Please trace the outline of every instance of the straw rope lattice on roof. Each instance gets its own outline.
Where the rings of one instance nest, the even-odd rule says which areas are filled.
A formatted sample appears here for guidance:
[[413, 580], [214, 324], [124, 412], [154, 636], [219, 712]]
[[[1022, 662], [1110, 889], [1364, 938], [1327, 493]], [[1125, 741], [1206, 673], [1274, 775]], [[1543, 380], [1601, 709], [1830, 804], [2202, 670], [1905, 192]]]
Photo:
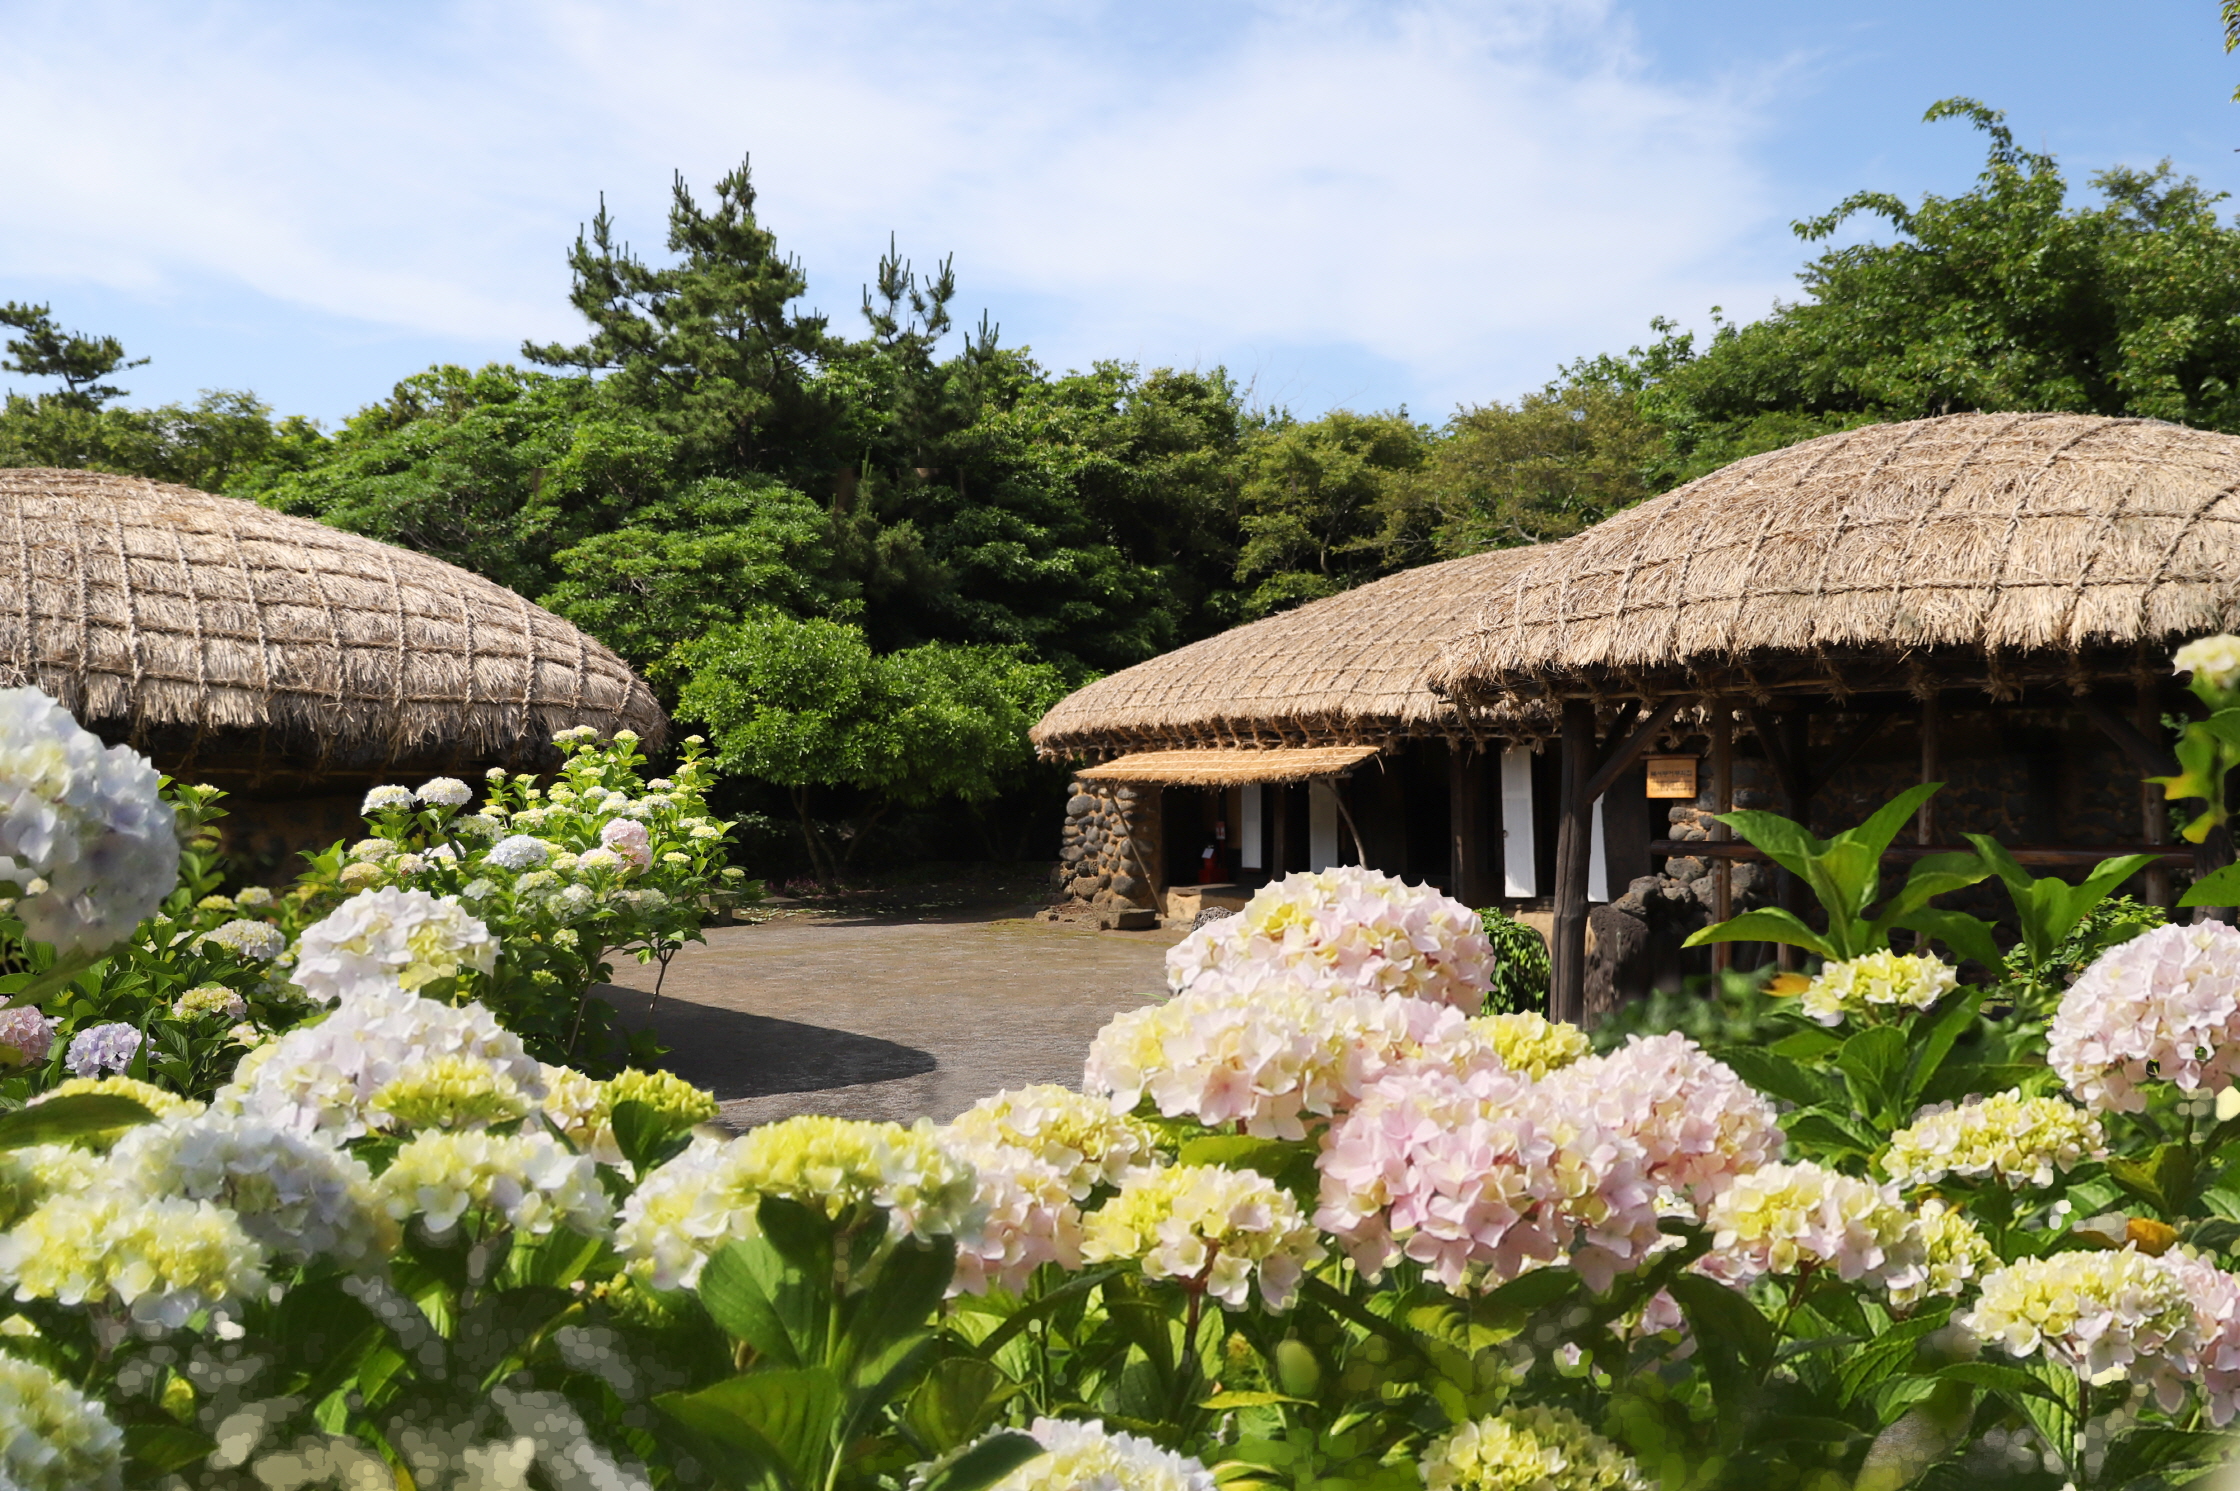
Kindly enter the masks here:
[[2240, 438], [2153, 421], [2059, 414], [1966, 414], [1846, 431], [1738, 462], [1533, 555], [1437, 664], [1437, 683], [1464, 698], [1483, 693], [1768, 692], [1784, 688], [1927, 689], [1931, 681], [1976, 683], [2003, 697], [2036, 679], [2082, 687], [2095, 678], [2166, 674], [2171, 641], [2240, 624]]
[[604, 733], [628, 726], [658, 744], [667, 724], [646, 686], [617, 656], [514, 593], [450, 564], [242, 501], [131, 477], [77, 471], [0, 469], [0, 563], [16, 592], [0, 604], [0, 685], [38, 684], [92, 728], [146, 748], [166, 769], [259, 780], [378, 775], [391, 769], [538, 762], [556, 731], [587, 724]]
[[1225, 786], [1258, 783], [1292, 783], [1343, 774], [1379, 752], [1372, 746], [1183, 749], [1133, 753], [1077, 772], [1082, 779], [1128, 783], [1200, 786]]
[[1383, 744], [1411, 735], [1488, 736], [1528, 739], [1547, 733], [1546, 717], [1536, 706], [1521, 711], [1493, 699], [1462, 713], [1428, 686], [1428, 674], [1441, 649], [1500, 593], [1507, 575], [1539, 551], [1523, 549], [1496, 551], [1421, 567], [1225, 632], [1113, 674], [1077, 691], [1055, 706], [1029, 734], [1044, 755], [1092, 754], [1150, 748]]

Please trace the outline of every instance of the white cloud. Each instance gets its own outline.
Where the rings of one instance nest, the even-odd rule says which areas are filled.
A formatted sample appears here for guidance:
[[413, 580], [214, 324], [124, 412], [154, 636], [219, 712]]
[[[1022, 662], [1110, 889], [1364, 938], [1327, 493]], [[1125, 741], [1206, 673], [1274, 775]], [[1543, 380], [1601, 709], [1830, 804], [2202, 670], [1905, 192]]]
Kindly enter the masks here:
[[1510, 392], [1544, 377], [1557, 359], [1638, 338], [1650, 314], [1766, 302], [1776, 277], [1731, 259], [1763, 235], [1766, 196], [1751, 161], [1760, 125], [1749, 102], [1720, 84], [1654, 77], [1607, 3], [1297, 4], [1252, 7], [853, 3], [544, 4], [490, 0], [420, 8], [0, 6], [0, 103], [12, 125], [0, 219], [0, 276], [87, 280], [159, 301], [184, 280], [233, 279], [247, 292], [409, 333], [510, 340], [573, 335], [561, 250], [602, 189], [638, 245], [657, 249], [670, 169], [682, 168], [699, 191], [751, 147], [767, 221], [811, 266], [813, 299], [844, 320], [890, 229], [919, 263], [955, 250], [967, 305], [986, 304], [1051, 362], [1317, 356], [1393, 370], [1371, 403], [1415, 395], [1420, 409]]

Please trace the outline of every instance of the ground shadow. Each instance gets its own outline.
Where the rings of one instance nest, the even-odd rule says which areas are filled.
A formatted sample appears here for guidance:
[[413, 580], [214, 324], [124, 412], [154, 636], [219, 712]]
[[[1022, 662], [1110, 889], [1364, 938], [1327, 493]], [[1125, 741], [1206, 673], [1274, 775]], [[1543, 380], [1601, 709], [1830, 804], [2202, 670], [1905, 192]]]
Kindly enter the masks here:
[[724, 1101], [787, 1093], [813, 1092], [920, 1075], [937, 1068], [932, 1054], [892, 1041], [827, 1027], [668, 999], [650, 1010], [645, 993], [608, 986], [599, 992], [617, 1008], [625, 1029], [643, 1029], [649, 1024], [671, 1050], [661, 1065]]

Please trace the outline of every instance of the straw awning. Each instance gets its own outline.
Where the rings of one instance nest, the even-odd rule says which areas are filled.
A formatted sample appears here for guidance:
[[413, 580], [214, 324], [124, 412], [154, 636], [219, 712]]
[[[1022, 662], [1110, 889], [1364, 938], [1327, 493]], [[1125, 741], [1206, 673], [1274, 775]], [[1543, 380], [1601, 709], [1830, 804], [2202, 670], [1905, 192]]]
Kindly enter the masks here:
[[1079, 778], [1135, 784], [1207, 786], [1290, 783], [1343, 774], [1378, 753], [1378, 746], [1292, 747], [1288, 748], [1214, 748], [1137, 752], [1077, 772]]

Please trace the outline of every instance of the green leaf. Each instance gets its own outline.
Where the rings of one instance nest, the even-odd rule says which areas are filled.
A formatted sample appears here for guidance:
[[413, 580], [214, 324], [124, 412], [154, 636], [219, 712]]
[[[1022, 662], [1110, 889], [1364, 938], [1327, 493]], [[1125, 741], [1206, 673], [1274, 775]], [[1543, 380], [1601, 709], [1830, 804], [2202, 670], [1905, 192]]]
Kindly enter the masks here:
[[153, 1121], [155, 1114], [135, 1100], [114, 1094], [84, 1093], [48, 1099], [0, 1118], [0, 1151], [53, 1143], [69, 1144], [123, 1128]]
[[1875, 1025], [1848, 1038], [1834, 1060], [1849, 1081], [1860, 1112], [1877, 1116], [1886, 1112], [1898, 1095], [1899, 1081], [1908, 1053], [1905, 1036], [1900, 1027]]
[[1723, 942], [1748, 941], [1772, 942], [1801, 947], [1825, 959], [1833, 960], [1841, 956], [1833, 945], [1792, 913], [1782, 908], [1763, 908], [1696, 930], [1683, 942], [1684, 948]]
[[1684, 1274], [1671, 1279], [1667, 1287], [1699, 1338], [1721, 1345], [1761, 1374], [1771, 1362], [1775, 1347], [1774, 1327], [1745, 1295], [1700, 1275]]
[[[734, 1377], [690, 1394], [668, 1393], [653, 1400], [660, 1410], [704, 1440], [747, 1461], [748, 1465], [793, 1491], [808, 1491], [823, 1484], [823, 1470], [835, 1448], [845, 1398], [835, 1377], [820, 1367], [760, 1371]], [[724, 1471], [720, 1460], [710, 1468]]]
[[1964, 1380], [1948, 1379], [1939, 1382], [1932, 1393], [1882, 1430], [1869, 1448], [1852, 1491], [1896, 1491], [1913, 1484], [1929, 1468], [1965, 1444], [1975, 1407], [1974, 1388]]
[[1218, 1412], [1291, 1404], [1311, 1404], [1312, 1400], [1299, 1398], [1272, 1391], [1224, 1391], [1200, 1402], [1200, 1408]]
[[2177, 1469], [2223, 1463], [2233, 1455], [2234, 1441], [2230, 1434], [2207, 1431], [2184, 1431], [2162, 1428], [2140, 1428], [2109, 1445], [2095, 1484], [2118, 1491], [2148, 1476]]
[[1293, 1166], [1301, 1153], [1312, 1155], [1312, 1149], [1302, 1144], [1243, 1135], [1207, 1135], [1187, 1140], [1177, 1151], [1178, 1163], [1190, 1165], [1214, 1165], [1236, 1170], [1252, 1171], [1272, 1179], [1280, 1179], [1283, 1172]]
[[1945, 946], [1964, 959], [1972, 959], [1995, 970], [2003, 960], [1993, 928], [1982, 920], [1966, 913], [1924, 906], [1894, 920], [1890, 925], [1914, 931]]
[[1809, 876], [1814, 862], [1828, 846], [1813, 835], [1802, 825], [1781, 815], [1761, 810], [1741, 810], [1716, 816], [1719, 820], [1777, 864], [1802, 878]]
[[956, 1245], [952, 1238], [941, 1237], [925, 1243], [905, 1238], [881, 1260], [869, 1286], [847, 1303], [842, 1341], [836, 1354], [844, 1379], [859, 1388], [882, 1374], [875, 1369], [893, 1346], [928, 1328], [937, 1315], [945, 1293], [955, 1276]]
[[1838, 1096], [1838, 1089], [1823, 1075], [1765, 1050], [1747, 1047], [1722, 1048], [1718, 1057], [1753, 1088], [1802, 1107], [1824, 1106], [1830, 1103]]
[[719, 1327], [780, 1367], [802, 1366], [798, 1347], [764, 1288], [760, 1277], [766, 1270], [756, 1268], [751, 1242], [734, 1241], [710, 1257], [703, 1270], [697, 1293], [704, 1308]]
[[1010, 1380], [990, 1362], [976, 1356], [951, 1356], [936, 1362], [911, 1396], [904, 1418], [919, 1440], [937, 1454], [946, 1454], [975, 1436], [987, 1416], [1012, 1392]]
[[126, 1427], [124, 1433], [127, 1453], [134, 1462], [156, 1475], [170, 1475], [185, 1471], [201, 1463], [218, 1447], [216, 1441], [192, 1429], [180, 1425], [139, 1424]]
[[671, 1140], [680, 1130], [662, 1112], [651, 1105], [637, 1100], [624, 1100], [613, 1105], [610, 1119], [617, 1146], [636, 1174], [641, 1176], [670, 1157]]
[[1781, 1117], [1781, 1126], [1792, 1142], [1807, 1150], [1836, 1155], [1854, 1154], [1872, 1156], [1883, 1147], [1874, 1137], [1863, 1132], [1845, 1120], [1822, 1109], [1798, 1110]]
[[2179, 900], [2180, 907], [2227, 907], [2240, 906], [2240, 864], [2222, 866], [2196, 881]]
[[1878, 916], [1875, 925], [1883, 930], [1924, 907], [1935, 897], [1976, 884], [1990, 875], [1991, 869], [1977, 854], [1954, 853], [1926, 856], [1913, 865], [1904, 883]]
[[2031, 1373], [2020, 1368], [1984, 1361], [1968, 1361], [1950, 1364], [1939, 1369], [1936, 1375], [1942, 1378], [1964, 1382], [1992, 1390], [2012, 1399], [2032, 1397], [2059, 1405], [2063, 1402], [2050, 1386]]
[[1811, 1061], [1839, 1049], [1843, 1040], [1826, 1030], [1817, 1028], [1799, 1031], [1780, 1040], [1765, 1048], [1768, 1054], [1778, 1058], [1794, 1061]]
[[1980, 986], [1960, 992], [1959, 997], [1950, 999], [1921, 1032], [1906, 1071], [1903, 1106], [1911, 1107], [1936, 1076], [1958, 1039], [1973, 1023], [1988, 991]]
[[1944, 1325], [1946, 1317], [1940, 1313], [1893, 1323], [1836, 1365], [1835, 1376], [1839, 1400], [1846, 1405], [1869, 1388], [1898, 1372], [1914, 1359], [1918, 1342]]
[[944, 1466], [937, 1468], [925, 1481], [919, 1491], [980, 1491], [1045, 1453], [1040, 1444], [1023, 1433], [1006, 1432], [989, 1437]]

